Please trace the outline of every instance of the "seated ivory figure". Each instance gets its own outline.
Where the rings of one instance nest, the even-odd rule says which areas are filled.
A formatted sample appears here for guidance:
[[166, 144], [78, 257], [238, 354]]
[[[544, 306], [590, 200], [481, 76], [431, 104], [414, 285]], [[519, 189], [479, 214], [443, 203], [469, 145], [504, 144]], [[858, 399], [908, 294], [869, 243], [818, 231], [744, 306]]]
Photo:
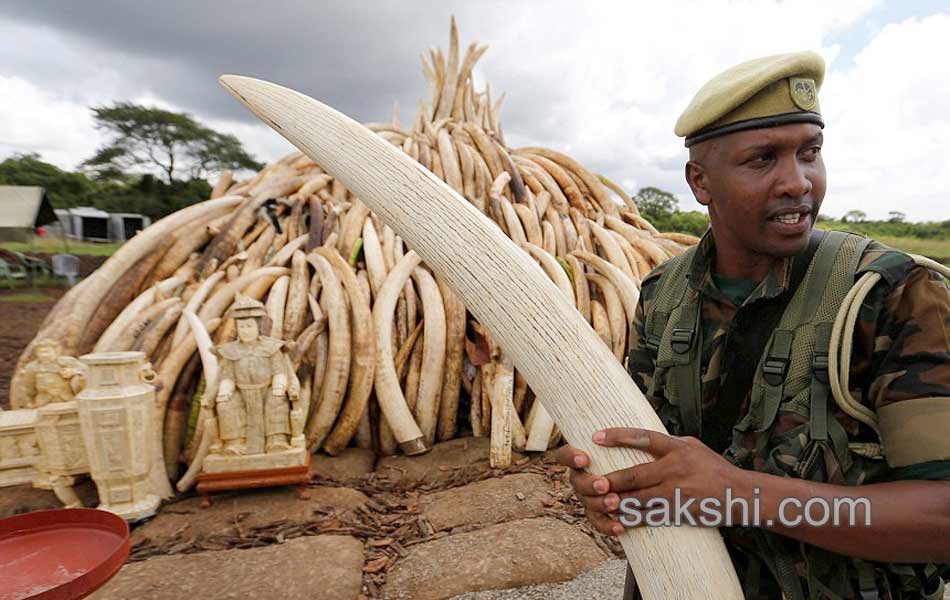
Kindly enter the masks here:
[[33, 352], [34, 360], [26, 364], [23, 370], [23, 393], [21, 397], [26, 398], [26, 405], [21, 408], [38, 408], [51, 403], [72, 401], [85, 384], [85, 367], [77, 358], [60, 355], [60, 348], [58, 342], [48, 339], [43, 339], [36, 342]]
[[243, 465], [247, 468], [266, 468], [270, 466], [288, 466], [282, 461], [255, 460], [251, 461], [226, 460], [230, 457], [251, 457], [257, 455], [275, 455], [293, 450], [306, 452], [304, 432], [305, 407], [300, 400], [300, 385], [281, 340], [260, 335], [260, 319], [266, 315], [263, 303], [241, 295], [235, 303], [230, 315], [235, 319], [238, 339], [214, 348], [220, 362], [220, 372], [216, 393], [212, 388], [203, 400], [209, 416], [207, 431], [215, 434], [205, 464], [205, 470], [219, 470], [214, 466], [220, 463], [222, 470], [238, 469]]
[[86, 384], [86, 367], [77, 358], [61, 355], [60, 345], [55, 340], [43, 339], [36, 342], [33, 354], [34, 360], [24, 365], [21, 397], [25, 399], [27, 408], [37, 409], [34, 427], [40, 452], [35, 458], [37, 475], [33, 482], [36, 487], [51, 489], [67, 508], [81, 506], [80, 500], [72, 488], [77, 475], [88, 473], [88, 459], [80, 428], [76, 395]]

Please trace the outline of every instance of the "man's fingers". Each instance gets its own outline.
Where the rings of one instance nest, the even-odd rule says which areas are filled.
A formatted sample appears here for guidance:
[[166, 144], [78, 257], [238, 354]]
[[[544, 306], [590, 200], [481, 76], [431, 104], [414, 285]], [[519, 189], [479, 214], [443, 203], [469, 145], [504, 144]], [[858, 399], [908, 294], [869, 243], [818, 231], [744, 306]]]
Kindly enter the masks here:
[[613, 516], [609, 514], [595, 511], [588, 511], [586, 514], [588, 519], [595, 528], [601, 533], [605, 535], [619, 535], [624, 529], [622, 524]]
[[573, 487], [578, 496], [598, 496], [607, 493], [610, 489], [610, 485], [607, 477], [592, 475], [588, 473], [574, 469], [571, 472], [570, 480]]
[[607, 514], [618, 511], [620, 507], [621, 497], [617, 494], [612, 493], [598, 496], [578, 496], [587, 513], [595, 512]]
[[607, 447], [630, 447], [644, 450], [658, 457], [663, 456], [687, 442], [671, 436], [650, 430], [635, 428], [611, 428], [594, 432], [593, 441], [599, 445]]
[[586, 468], [589, 464], [589, 458], [586, 453], [570, 445], [564, 445], [557, 450], [555, 454], [555, 458], [558, 464], [575, 469]]
[[634, 466], [610, 473], [604, 476], [608, 479], [610, 490], [616, 493], [640, 490], [658, 485], [664, 480], [665, 472], [665, 465], [657, 461]]

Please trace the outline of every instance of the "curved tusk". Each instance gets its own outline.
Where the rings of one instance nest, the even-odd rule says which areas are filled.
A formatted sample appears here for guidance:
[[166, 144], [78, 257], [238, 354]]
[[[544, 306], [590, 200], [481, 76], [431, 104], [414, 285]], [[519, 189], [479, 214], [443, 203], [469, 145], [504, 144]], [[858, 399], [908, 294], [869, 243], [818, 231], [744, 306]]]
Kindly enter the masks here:
[[[380, 137], [349, 118], [304, 95], [276, 85], [245, 77], [223, 76], [220, 82], [236, 97], [370, 206], [385, 222], [390, 223], [435, 272], [446, 279], [477, 319], [484, 324], [537, 392], [567, 440], [591, 456], [591, 471], [602, 474], [650, 461], [648, 453], [628, 448], [605, 449], [592, 443], [591, 434], [596, 430], [617, 425], [641, 427], [663, 432], [663, 426], [642, 393], [583, 318], [525, 253], [488, 219], [441, 180]], [[627, 530], [619, 539], [646, 598], [742, 598], [741, 588], [718, 530], [703, 528], [675, 527], [641, 527]], [[575, 368], [552, 368], [551, 357], [556, 357]]]

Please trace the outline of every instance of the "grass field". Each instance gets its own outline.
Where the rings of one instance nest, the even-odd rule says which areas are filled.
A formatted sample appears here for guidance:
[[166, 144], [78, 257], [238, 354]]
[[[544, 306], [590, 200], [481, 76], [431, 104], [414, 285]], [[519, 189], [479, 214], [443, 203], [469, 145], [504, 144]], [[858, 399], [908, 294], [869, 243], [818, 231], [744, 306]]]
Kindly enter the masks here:
[[123, 244], [119, 243], [105, 243], [79, 242], [72, 240], [65, 241], [61, 239], [45, 238], [36, 238], [27, 242], [0, 242], [0, 249], [16, 252], [24, 252], [53, 254], [66, 253], [78, 255], [105, 256], [110, 256]]
[[924, 239], [900, 237], [883, 237], [877, 238], [880, 242], [901, 250], [911, 253], [923, 255], [940, 261], [946, 264], [950, 264], [950, 240], [928, 239]]
[[56, 299], [41, 293], [35, 292], [24, 292], [22, 293], [18, 293], [6, 295], [0, 295], [0, 302], [23, 303], [40, 303], [49, 302]]

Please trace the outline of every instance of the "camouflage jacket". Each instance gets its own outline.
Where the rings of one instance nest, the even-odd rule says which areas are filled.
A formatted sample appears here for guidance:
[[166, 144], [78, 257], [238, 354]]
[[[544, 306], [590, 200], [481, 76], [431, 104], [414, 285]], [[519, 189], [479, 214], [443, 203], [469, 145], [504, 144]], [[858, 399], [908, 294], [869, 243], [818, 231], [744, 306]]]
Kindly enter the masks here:
[[[880, 415], [907, 401], [924, 398], [941, 402], [944, 426], [950, 416], [950, 295], [943, 279], [937, 274], [895, 258], [886, 246], [872, 241], [862, 256], [859, 268], [873, 265], [887, 277], [873, 288], [861, 308], [853, 337], [850, 384], [851, 394]], [[740, 436], [731, 442], [741, 447], [755, 447], [757, 432], [735, 433], [729, 430], [749, 409], [751, 388], [740, 398], [720, 398], [731, 372], [749, 366], [733, 364], [740, 344], [747, 343], [758, 322], [755, 314], [769, 303], [787, 303], [792, 257], [781, 262], [742, 300], [720, 287], [713, 273], [715, 246], [711, 233], [702, 238], [690, 268], [689, 286], [700, 294], [701, 342], [701, 440], [721, 453], [728, 444], [724, 434]], [[680, 436], [678, 410], [659, 392], [652, 397], [649, 393], [655, 370], [655, 354], [647, 347], [644, 321], [656, 293], [656, 285], [666, 266], [661, 264], [643, 281], [638, 308], [631, 330], [627, 369], [672, 434]], [[914, 458], [893, 469], [885, 461], [856, 458], [856, 465], [846, 473], [827, 473], [824, 479], [830, 483], [853, 485], [893, 479], [950, 479], [950, 439], [945, 439], [945, 447], [911, 454]], [[874, 431], [834, 406], [832, 414], [848, 434], [848, 442], [878, 443], [879, 439]], [[766, 435], [774, 438], [802, 425], [806, 418], [791, 412], [779, 413]], [[743, 536], [746, 530], [724, 531], [734, 557], [738, 556], [735, 550], [746, 545]], [[761, 457], [757, 456], [744, 467], [764, 471]], [[725, 427], [714, 422], [725, 413], [731, 422]], [[784, 475], [796, 477], [790, 465]]]

